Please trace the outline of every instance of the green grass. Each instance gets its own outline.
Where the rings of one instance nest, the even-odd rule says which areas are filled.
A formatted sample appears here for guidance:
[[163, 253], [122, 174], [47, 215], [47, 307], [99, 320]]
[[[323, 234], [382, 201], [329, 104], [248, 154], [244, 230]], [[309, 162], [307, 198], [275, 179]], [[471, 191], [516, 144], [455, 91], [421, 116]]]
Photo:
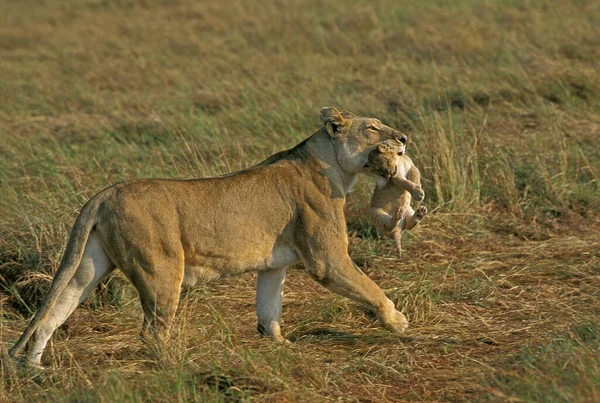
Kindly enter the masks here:
[[575, 324], [569, 332], [553, 336], [546, 344], [523, 347], [520, 351], [508, 358], [499, 356], [500, 368], [489, 381], [490, 398], [501, 398], [514, 401], [559, 402], [592, 401], [600, 397], [600, 358], [598, 354], [600, 347], [600, 328], [597, 322]]
[[244, 168], [303, 140], [319, 128], [318, 108], [329, 105], [378, 118], [410, 136], [409, 153], [422, 173], [430, 216], [405, 239], [405, 257], [397, 260], [391, 240], [377, 237], [365, 214], [373, 184], [362, 177], [346, 203], [351, 256], [408, 315], [412, 325], [405, 337], [392, 336], [379, 327], [372, 316], [353, 303], [323, 291], [298, 268], [291, 269], [284, 302], [284, 332], [295, 344], [281, 348], [257, 336], [254, 321], [254, 276], [248, 275], [189, 291], [183, 300], [174, 347], [160, 360], [150, 354], [137, 338], [142, 315], [133, 288], [118, 274], [105, 282], [57, 333], [47, 351], [46, 361], [56, 367], [42, 373], [28, 372], [3, 359], [0, 401], [200, 401], [265, 400], [284, 401], [431, 400], [598, 401], [598, 322], [598, 281], [600, 213], [600, 80], [598, 76], [600, 9], [592, 2], [530, 1], [397, 2], [391, 1], [338, 3], [328, 0], [256, 2], [70, 0], [58, 2], [0, 2], [0, 335], [3, 358], [40, 302], [59, 263], [70, 227], [86, 199], [113, 182], [144, 177], [190, 178], [220, 174]]

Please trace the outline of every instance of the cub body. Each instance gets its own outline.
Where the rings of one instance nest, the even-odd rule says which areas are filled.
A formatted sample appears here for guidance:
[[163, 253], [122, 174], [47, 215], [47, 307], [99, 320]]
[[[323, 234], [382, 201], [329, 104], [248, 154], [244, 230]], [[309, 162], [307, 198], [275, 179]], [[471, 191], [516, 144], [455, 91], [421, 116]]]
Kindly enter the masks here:
[[421, 177], [420, 172], [406, 153], [406, 143], [395, 139], [391, 139], [379, 144], [370, 154], [365, 168], [369, 173], [389, 179], [383, 183], [378, 182], [372, 196], [369, 212], [369, 217], [380, 233], [392, 235], [399, 257], [402, 253], [401, 236], [403, 230], [411, 230], [427, 215], [427, 208], [423, 205], [415, 211], [411, 206], [411, 200], [421, 201], [425, 198], [421, 185]]

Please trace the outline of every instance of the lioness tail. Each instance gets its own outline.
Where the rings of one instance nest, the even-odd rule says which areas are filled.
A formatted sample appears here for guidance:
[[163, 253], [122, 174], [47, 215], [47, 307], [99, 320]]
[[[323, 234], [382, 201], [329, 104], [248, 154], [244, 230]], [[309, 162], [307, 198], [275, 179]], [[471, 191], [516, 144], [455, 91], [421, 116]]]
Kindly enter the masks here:
[[90, 199], [84, 206], [76, 220], [70, 234], [66, 250], [59, 267], [48, 292], [42, 304], [28, 325], [19, 339], [9, 351], [9, 355], [14, 358], [23, 348], [37, 329], [40, 323], [50, 311], [56, 303], [58, 298], [76, 272], [82, 259], [88, 238], [96, 222], [97, 213], [100, 205], [105, 198], [103, 192]]

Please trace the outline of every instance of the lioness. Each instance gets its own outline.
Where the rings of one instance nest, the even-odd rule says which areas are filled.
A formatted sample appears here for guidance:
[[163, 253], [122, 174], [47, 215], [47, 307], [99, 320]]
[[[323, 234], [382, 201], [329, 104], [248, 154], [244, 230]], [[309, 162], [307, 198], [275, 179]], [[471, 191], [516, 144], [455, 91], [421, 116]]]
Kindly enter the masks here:
[[159, 342], [165, 340], [177, 308], [182, 284], [190, 285], [250, 271], [258, 271], [256, 305], [259, 331], [278, 341], [284, 341], [280, 328], [283, 289], [287, 266], [300, 261], [312, 277], [326, 288], [363, 304], [375, 313], [382, 324], [391, 331], [402, 333], [409, 323], [377, 285], [356, 266], [349, 256], [344, 209], [346, 193], [351, 189], [376, 144], [403, 135], [373, 118], [356, 117], [349, 112], [341, 113], [333, 107], [325, 107], [320, 112], [323, 127], [296, 147], [276, 154], [254, 167], [220, 177], [186, 180], [146, 179], [119, 183], [105, 189], [91, 198], [82, 209], [71, 231], [65, 253], [45, 300], [9, 354], [15, 357], [35, 333], [27, 361], [38, 366], [47, 342], [55, 330], [111, 271], [118, 267], [133, 284], [139, 293], [144, 315], [142, 335], [150, 334]]
[[401, 235], [403, 230], [412, 230], [427, 214], [427, 207], [421, 206], [415, 212], [411, 206], [411, 197], [418, 201], [423, 200], [424, 196], [420, 180], [420, 172], [406, 153], [406, 138], [401, 136], [399, 140], [393, 139], [385, 141], [378, 145], [369, 155], [365, 169], [369, 172], [382, 177], [390, 177], [384, 184], [379, 183], [374, 190], [369, 211], [369, 217], [378, 230], [383, 233], [392, 235], [399, 257], [402, 255]]

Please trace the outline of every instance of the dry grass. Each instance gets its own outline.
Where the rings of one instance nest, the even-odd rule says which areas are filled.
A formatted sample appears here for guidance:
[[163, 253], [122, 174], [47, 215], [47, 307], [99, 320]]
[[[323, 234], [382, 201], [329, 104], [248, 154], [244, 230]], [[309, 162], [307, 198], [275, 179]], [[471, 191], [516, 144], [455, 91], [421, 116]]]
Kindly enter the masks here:
[[[207, 400], [360, 401], [600, 401], [600, 276], [600, 185], [598, 31], [599, 7], [592, 2], [392, 2], [344, 5], [326, 0], [303, 2], [227, 2], [88, 0], [84, 1], [0, 3], [0, 223], [0, 352], [3, 357], [0, 401], [203, 401]], [[58, 265], [70, 225], [85, 200], [111, 182], [140, 177], [195, 177], [227, 172], [250, 165], [305, 138], [318, 127], [318, 107], [329, 104], [380, 118], [410, 135], [409, 151], [422, 172], [431, 216], [405, 238], [406, 257], [394, 259], [392, 242], [376, 237], [364, 214], [372, 185], [364, 178], [349, 198], [347, 208], [352, 258], [390, 294], [412, 322], [403, 338], [386, 333], [362, 307], [324, 291], [297, 267], [290, 271], [284, 303], [284, 332], [294, 343], [283, 348], [259, 337], [255, 330], [253, 275], [230, 279], [191, 291], [182, 300], [178, 329], [170, 349], [160, 359], [152, 355], [137, 338], [142, 315], [134, 291], [120, 275], [110, 279], [60, 328], [46, 352], [53, 369], [35, 373], [3, 359], [38, 304]]]

